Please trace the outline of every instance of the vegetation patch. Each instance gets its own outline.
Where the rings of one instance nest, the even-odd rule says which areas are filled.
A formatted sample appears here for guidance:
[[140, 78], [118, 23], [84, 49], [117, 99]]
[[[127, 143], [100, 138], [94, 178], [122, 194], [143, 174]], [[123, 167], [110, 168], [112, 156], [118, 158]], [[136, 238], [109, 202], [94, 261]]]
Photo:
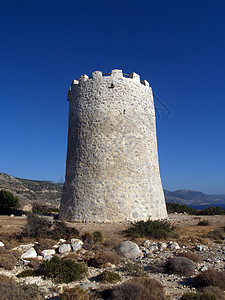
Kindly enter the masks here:
[[191, 260], [196, 263], [200, 262], [201, 260], [199, 256], [189, 251], [190, 252], [182, 252], [177, 255], [180, 257], [185, 257]]
[[18, 274], [17, 277], [20, 278], [32, 276], [37, 276], [37, 272], [36, 271], [31, 269], [26, 269], [28, 270], [25, 270]]
[[168, 202], [167, 204], [166, 202], [167, 212], [170, 213], [182, 213], [193, 214], [197, 211], [196, 210], [186, 205], [181, 205], [177, 203]]
[[40, 238], [48, 238], [56, 240], [59, 240], [60, 238], [69, 239], [73, 237], [78, 237], [79, 233], [76, 228], [72, 227], [68, 227], [65, 223], [60, 221], [56, 221], [52, 222], [43, 217], [38, 216], [34, 214], [28, 214], [27, 219], [27, 223], [21, 234], [21, 237]]
[[89, 296], [88, 296], [87, 292], [78, 286], [76, 286], [76, 287], [68, 289], [65, 290], [60, 296], [61, 296], [61, 300], [89, 300]]
[[181, 274], [186, 276], [190, 276], [191, 275], [194, 273], [194, 265], [193, 261], [185, 257], [176, 257], [168, 259], [166, 266], [166, 270], [170, 273]]
[[143, 278], [139, 278], [131, 279], [119, 285], [117, 285], [110, 289], [103, 291], [102, 295], [103, 299], [118, 300], [122, 300], [126, 299], [133, 300], [166, 300], [167, 298], [164, 292], [163, 286], [157, 280], [145, 277], [141, 277]]
[[130, 236], [134, 238], [138, 238], [142, 237], [147, 238], [165, 238], [178, 237], [178, 235], [176, 232], [176, 227], [172, 225], [171, 224], [171, 223], [165, 220], [162, 221], [158, 220], [153, 221], [149, 220], [147, 221], [141, 221], [131, 224], [131, 226], [124, 232], [129, 236]]
[[218, 228], [214, 229], [214, 230], [207, 233], [207, 237], [211, 238], [209, 239], [219, 240], [223, 240], [225, 236], [225, 228]]
[[16, 209], [20, 207], [20, 205], [18, 197], [14, 196], [11, 192], [9, 192], [3, 189], [1, 190], [0, 191], [0, 212], [1, 214], [10, 213], [12, 209]]
[[87, 266], [83, 263], [77, 263], [74, 261], [70, 259], [60, 259], [59, 257], [55, 256], [49, 261], [44, 261], [37, 270], [37, 275], [42, 275], [49, 278], [53, 279], [55, 282], [60, 283], [67, 283], [81, 279], [86, 276], [87, 272]]
[[141, 277], [145, 277], [147, 274], [145, 270], [144, 269], [143, 265], [141, 263], [135, 262], [135, 263], [127, 261], [129, 262], [125, 263], [124, 268], [125, 272], [129, 275], [132, 276]]
[[103, 241], [103, 236], [101, 232], [99, 231], [94, 231], [93, 234], [93, 239], [94, 243], [99, 243]]
[[210, 224], [209, 220], [204, 219], [198, 222], [200, 223], [196, 224], [199, 226], [206, 226], [210, 225]]
[[101, 282], [110, 283], [115, 283], [122, 280], [121, 279], [121, 278], [119, 274], [111, 271], [106, 270], [104, 271], [97, 276], [97, 280]]
[[106, 267], [108, 263], [110, 263], [116, 265], [120, 263], [120, 257], [115, 253], [107, 251], [101, 251], [97, 253], [96, 254], [94, 258], [90, 258], [88, 264], [93, 267], [100, 268]]
[[0, 257], [0, 267], [1, 267], [8, 270], [12, 270], [14, 267], [17, 261], [16, 257], [10, 254], [1, 254]]
[[198, 292], [196, 293], [192, 292], [188, 292], [183, 295], [182, 294], [181, 300], [217, 300], [216, 296], [212, 294], [206, 293], [202, 293]]
[[197, 287], [203, 288], [209, 286], [216, 286], [223, 290], [225, 290], [225, 274], [224, 270], [223, 272], [218, 271], [215, 269], [210, 268], [210, 269], [207, 270], [202, 272], [195, 277], [194, 278], [194, 282]]
[[20, 284], [15, 281], [14, 280], [3, 275], [0, 275], [0, 290], [1, 300], [15, 300], [19, 299], [28, 300], [32, 299], [39, 300], [45, 299], [41, 292], [38, 288], [37, 285], [32, 284]]

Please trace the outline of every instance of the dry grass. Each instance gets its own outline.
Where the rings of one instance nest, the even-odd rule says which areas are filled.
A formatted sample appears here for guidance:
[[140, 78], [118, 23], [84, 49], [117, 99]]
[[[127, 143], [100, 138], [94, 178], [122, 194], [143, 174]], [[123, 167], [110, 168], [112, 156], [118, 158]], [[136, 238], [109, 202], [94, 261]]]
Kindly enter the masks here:
[[185, 257], [191, 260], [196, 263], [202, 262], [201, 261], [201, 260], [199, 256], [189, 251], [190, 252], [182, 252], [178, 253], [178, 256], [181, 257]]
[[12, 270], [14, 267], [17, 261], [17, 260], [13, 255], [9, 254], [1, 254], [0, 257], [0, 267], [1, 267], [7, 270]]

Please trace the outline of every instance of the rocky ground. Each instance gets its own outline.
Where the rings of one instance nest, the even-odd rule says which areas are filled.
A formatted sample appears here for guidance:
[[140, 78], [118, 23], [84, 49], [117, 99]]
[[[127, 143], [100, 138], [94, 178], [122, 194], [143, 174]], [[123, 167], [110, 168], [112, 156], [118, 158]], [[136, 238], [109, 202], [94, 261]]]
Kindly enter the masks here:
[[[12, 277], [19, 282], [34, 283], [38, 285], [44, 292], [47, 297], [56, 297], [65, 286], [72, 287], [78, 285], [87, 290], [103, 288], [107, 285], [96, 281], [96, 276], [106, 269], [112, 271], [119, 273], [123, 281], [132, 277], [124, 267], [128, 261], [136, 262], [142, 266], [150, 278], [154, 278], [161, 282], [165, 289], [167, 295], [172, 299], [180, 299], [181, 295], [188, 291], [196, 291], [192, 284], [192, 279], [196, 274], [209, 268], [213, 268], [220, 271], [224, 270], [225, 260], [225, 239], [218, 243], [213, 240], [206, 237], [207, 232], [225, 225], [225, 216], [203, 216], [199, 217], [181, 214], [173, 214], [168, 217], [172, 223], [177, 226], [180, 236], [179, 238], [170, 240], [155, 240], [137, 239], [124, 245], [124, 241], [131, 240], [123, 232], [130, 225], [126, 223], [107, 224], [85, 223], [68, 224], [76, 227], [80, 233], [80, 236], [86, 232], [101, 231], [104, 237], [104, 241], [101, 246], [105, 250], [115, 252], [119, 249], [120, 254], [123, 254], [123, 263], [117, 265], [109, 264], [103, 268], [88, 267], [88, 274], [85, 279], [68, 284], [56, 284], [52, 281], [43, 279], [41, 276], [35, 277], [17, 278], [16, 275], [28, 267], [29, 257], [38, 257], [34, 249], [35, 240], [27, 241], [26, 246], [22, 246], [13, 240], [7, 242], [6, 235], [18, 232], [23, 228], [26, 223], [26, 217], [12, 217], [0, 216], [1, 238], [6, 247], [17, 248], [21, 253], [21, 257], [12, 271], [0, 268], [0, 273]], [[170, 258], [178, 256], [183, 252], [191, 252], [199, 256], [200, 261], [194, 264], [194, 274], [190, 276], [185, 276], [166, 273], [163, 264]], [[95, 255], [97, 249], [87, 250], [81, 241], [77, 240], [61, 240], [52, 248], [51, 252], [43, 253], [37, 258], [41, 260], [51, 258], [55, 250], [61, 258], [69, 253], [76, 252], [78, 257], [78, 261], [83, 259], [87, 255]], [[206, 226], [197, 226], [198, 222], [203, 219], [209, 220], [210, 225]]]

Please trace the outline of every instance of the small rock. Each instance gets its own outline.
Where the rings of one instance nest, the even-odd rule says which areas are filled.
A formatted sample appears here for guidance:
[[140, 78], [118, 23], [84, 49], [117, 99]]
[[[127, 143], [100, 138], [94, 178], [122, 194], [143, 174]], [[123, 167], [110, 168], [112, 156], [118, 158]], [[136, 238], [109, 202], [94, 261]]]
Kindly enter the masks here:
[[54, 255], [55, 254], [55, 250], [53, 249], [45, 249], [47, 250], [43, 250], [41, 253], [44, 258], [46, 257], [44, 256]]
[[60, 254], [64, 253], [72, 251], [71, 250], [71, 245], [69, 244], [64, 244], [60, 246], [58, 250]]
[[43, 258], [44, 261], [47, 261], [51, 260], [53, 256], [51, 255], [45, 255]]
[[177, 242], [171, 242], [169, 243], [167, 248], [173, 250], [179, 250], [180, 248], [180, 247]]
[[150, 246], [149, 245], [148, 250], [151, 252], [153, 252], [158, 250], [158, 248], [157, 244], [154, 244]]
[[5, 246], [4, 243], [0, 241], [0, 247], [4, 247]]
[[64, 239], [60, 239], [59, 242], [62, 243], [66, 243], [66, 240]]
[[80, 287], [85, 290], [94, 289], [98, 288], [97, 287], [95, 283], [93, 282], [84, 282], [80, 284]]
[[14, 216], [14, 214], [11, 214], [10, 217], [13, 218]]
[[150, 240], [146, 240], [143, 245], [144, 245], [144, 247], [148, 248], [151, 244]]
[[137, 244], [133, 242], [129, 241], [125, 241], [121, 243], [119, 247], [122, 254], [128, 259], [135, 259], [143, 256], [143, 255]]
[[26, 251], [21, 257], [21, 259], [25, 259], [25, 260], [30, 258], [34, 258], [37, 257], [37, 253], [33, 247], [29, 248], [31, 249], [26, 250]]
[[201, 251], [206, 251], [207, 250], [207, 246], [205, 245], [196, 245], [195, 249], [198, 251], [203, 252]]
[[164, 242], [158, 242], [158, 248], [161, 250], [165, 249], [166, 247], [167, 249], [167, 244]]
[[82, 241], [78, 239], [73, 238], [72, 240], [71, 238], [71, 244], [74, 252], [75, 251], [76, 252], [81, 249], [83, 245], [83, 241]]

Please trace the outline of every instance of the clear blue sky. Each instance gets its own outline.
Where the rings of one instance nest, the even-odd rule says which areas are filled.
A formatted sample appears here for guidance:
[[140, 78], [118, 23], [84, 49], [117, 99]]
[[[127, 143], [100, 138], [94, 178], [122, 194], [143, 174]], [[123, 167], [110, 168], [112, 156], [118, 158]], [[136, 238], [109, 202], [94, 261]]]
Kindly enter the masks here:
[[0, 155], [0, 171], [22, 178], [58, 181], [65, 174], [67, 139], [68, 109], [67, 94], [71, 81], [84, 73], [91, 75], [92, 71], [99, 70], [106, 72], [116, 68], [122, 69], [126, 73], [136, 72], [144, 79], [148, 80], [158, 98], [172, 111], [169, 117], [161, 109], [157, 124], [158, 143], [161, 174], [164, 188], [171, 190], [185, 188], [216, 194], [225, 194], [225, 48], [225, 1], [190, 0], [186, 1], [135, 1], [131, 0], [97, 1], [59, 1], [55, 0], [23, 1], [0, 0], [0, 134], [1, 138]]

